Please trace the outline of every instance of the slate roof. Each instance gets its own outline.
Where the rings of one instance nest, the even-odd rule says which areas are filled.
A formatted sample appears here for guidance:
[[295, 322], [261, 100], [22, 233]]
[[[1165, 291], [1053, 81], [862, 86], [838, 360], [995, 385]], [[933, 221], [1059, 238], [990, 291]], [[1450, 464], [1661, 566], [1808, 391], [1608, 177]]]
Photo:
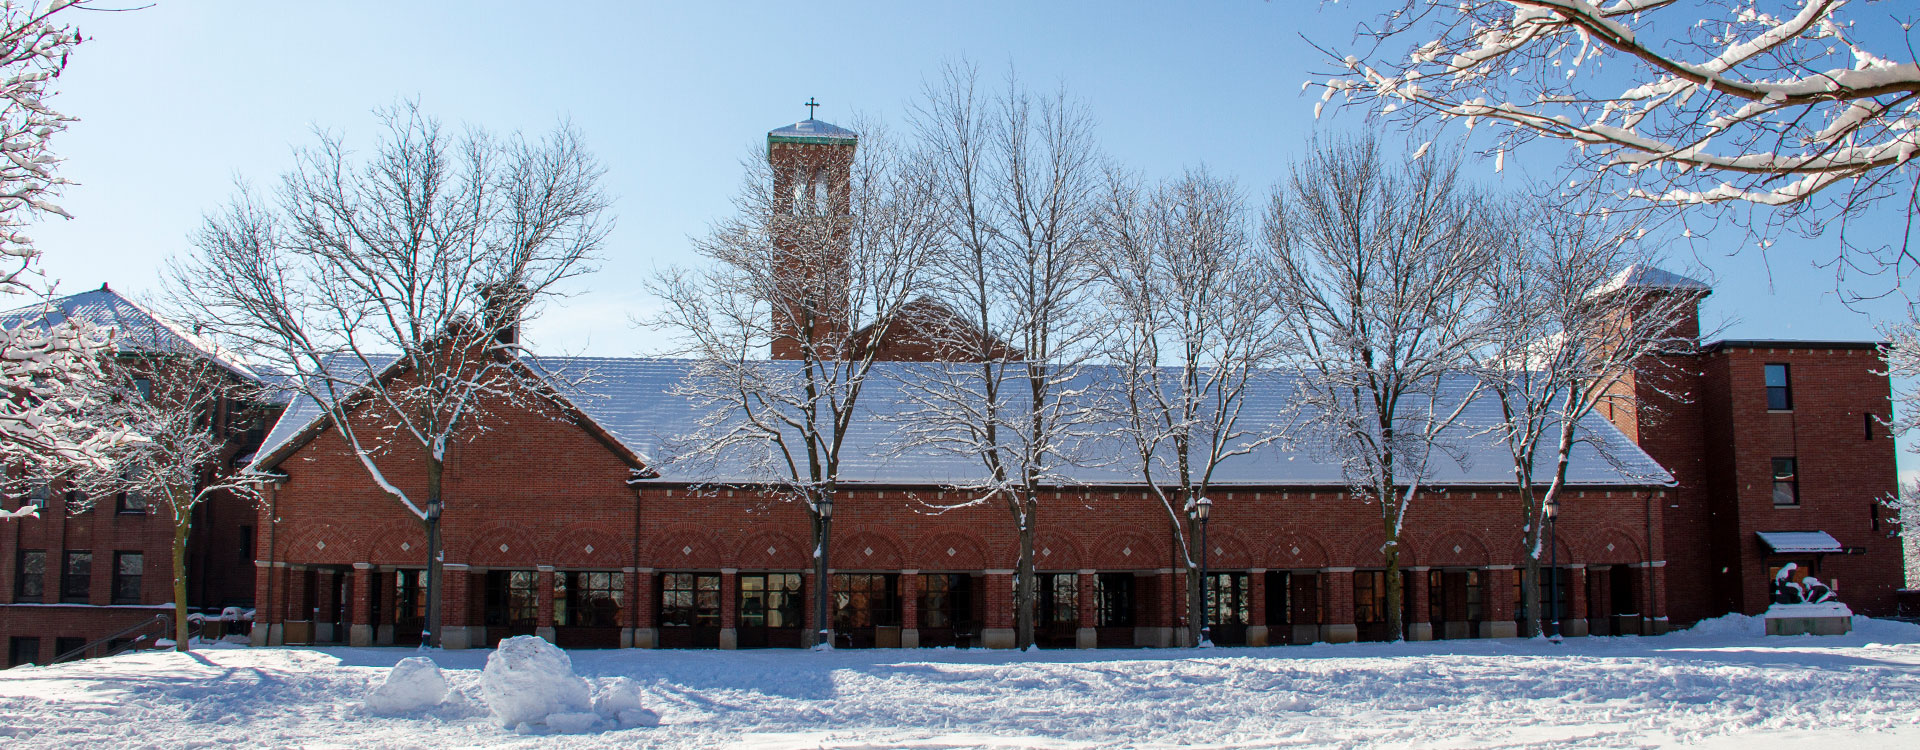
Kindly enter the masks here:
[[816, 119], [809, 119], [769, 131], [768, 136], [769, 143], [780, 142], [809, 143], [825, 143], [854, 142], [859, 136], [853, 131]]
[[1595, 292], [1602, 294], [1630, 287], [1688, 291], [1711, 292], [1711, 286], [1703, 281], [1645, 264], [1634, 264], [1623, 269]]
[[[551, 357], [528, 361], [538, 369], [565, 374], [558, 380], [585, 381], [561, 390], [576, 408], [659, 473], [656, 482], [750, 484], [769, 481], [764, 462], [740, 451], [716, 460], [689, 460], [681, 446], [705, 413], [696, 400], [674, 392], [695, 365], [691, 360], [631, 358]], [[904, 384], [938, 363], [880, 363], [861, 397], [862, 412], [844, 441], [842, 480], [844, 484], [933, 486], [962, 483], [981, 474], [978, 459], [929, 448], [900, 451], [904, 436], [899, 416], [906, 403]], [[1340, 464], [1326, 455], [1325, 441], [1309, 437], [1288, 445], [1268, 443], [1223, 463], [1215, 475], [1221, 486], [1320, 487], [1344, 486]], [[1583, 442], [1576, 448], [1569, 477], [1574, 485], [1636, 487], [1669, 485], [1672, 478], [1612, 425], [1595, 415], [1582, 424], [1583, 431], [1605, 446], [1605, 453]], [[1510, 459], [1484, 428], [1498, 419], [1497, 403], [1486, 397], [1469, 407], [1456, 431], [1468, 460], [1436, 459], [1431, 484], [1450, 486], [1507, 486], [1511, 481]], [[1111, 458], [1130, 454], [1116, 420], [1094, 426], [1082, 454], [1109, 457], [1106, 462], [1065, 468], [1064, 472], [1073, 483], [1101, 486], [1140, 485], [1134, 463]], [[1299, 375], [1275, 372], [1250, 390], [1240, 427], [1253, 432], [1311, 421], [1295, 404]], [[290, 407], [266, 439], [258, 455], [270, 456], [322, 415], [319, 405], [303, 397]], [[1078, 387], [1110, 374], [1102, 368], [1089, 368]], [[1458, 399], [1471, 385], [1463, 380], [1446, 387]], [[1539, 479], [1550, 479], [1551, 461], [1541, 461]], [[769, 363], [775, 367], [798, 366], [794, 363]]]
[[176, 352], [204, 355], [242, 377], [271, 384], [272, 377], [263, 377], [230, 354], [178, 324], [126, 298], [103, 284], [101, 288], [55, 299], [44, 305], [35, 304], [0, 313], [0, 327], [12, 328], [25, 324], [45, 326], [57, 325], [70, 319], [84, 321], [95, 327], [111, 331], [117, 352], [123, 354]]

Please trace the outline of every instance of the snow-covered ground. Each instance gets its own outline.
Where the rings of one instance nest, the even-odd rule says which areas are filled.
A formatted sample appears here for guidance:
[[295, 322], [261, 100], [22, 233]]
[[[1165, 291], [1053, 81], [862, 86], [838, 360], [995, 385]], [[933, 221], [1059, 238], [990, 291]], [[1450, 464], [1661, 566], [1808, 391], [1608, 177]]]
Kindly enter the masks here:
[[660, 726], [529, 736], [498, 727], [483, 704], [480, 675], [490, 651], [424, 652], [443, 668], [451, 702], [399, 718], [371, 715], [362, 700], [411, 649], [209, 649], [188, 654], [152, 653], [0, 672], [0, 745], [8, 748], [267, 747], [343, 748], [426, 747], [747, 747], [751, 748], [1166, 747], [1709, 747], [1718, 748], [1823, 747], [1829, 750], [1920, 747], [1920, 626], [1861, 619], [1854, 635], [1836, 637], [1761, 638], [1743, 617], [1664, 637], [1572, 639], [1563, 644], [1515, 640], [1208, 650], [1001, 652], [940, 650], [807, 652], [574, 651], [573, 668], [600, 692], [623, 676], [638, 682], [645, 707], [658, 712]]

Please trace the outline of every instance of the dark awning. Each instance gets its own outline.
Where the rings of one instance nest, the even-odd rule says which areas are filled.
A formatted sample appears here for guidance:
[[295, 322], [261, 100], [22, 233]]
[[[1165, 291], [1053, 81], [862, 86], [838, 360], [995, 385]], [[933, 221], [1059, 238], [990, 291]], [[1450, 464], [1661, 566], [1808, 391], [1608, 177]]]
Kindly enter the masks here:
[[1835, 539], [1825, 531], [1789, 531], [1787, 532], [1756, 532], [1762, 541], [1774, 554], [1836, 554], [1843, 553], [1847, 550]]

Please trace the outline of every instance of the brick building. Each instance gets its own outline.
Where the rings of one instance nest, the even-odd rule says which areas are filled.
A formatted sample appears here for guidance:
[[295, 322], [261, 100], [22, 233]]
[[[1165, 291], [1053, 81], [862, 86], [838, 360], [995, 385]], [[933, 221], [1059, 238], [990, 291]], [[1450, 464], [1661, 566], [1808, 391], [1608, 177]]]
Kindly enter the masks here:
[[[4, 499], [10, 509], [33, 503], [41, 507], [39, 518], [24, 517], [0, 523], [0, 642], [7, 644], [7, 666], [49, 662], [57, 656], [173, 610], [172, 523], [135, 492], [95, 499], [90, 510], [75, 513], [70, 506], [77, 492], [56, 482]], [[188, 605], [197, 612], [252, 606], [251, 544], [258, 515], [249, 501], [217, 493], [198, 506], [188, 553]], [[112, 333], [118, 358], [136, 359], [190, 350], [214, 354], [186, 333], [104, 285], [99, 289], [54, 300], [50, 314], [38, 305], [0, 315], [0, 325], [10, 327], [64, 317], [82, 319]], [[244, 461], [264, 436], [277, 408], [254, 410], [229, 402], [210, 417], [233, 437], [227, 456], [230, 461]], [[245, 368], [229, 365], [236, 377], [248, 377]]]
[[[703, 413], [673, 388], [690, 370], [683, 360], [570, 358], [530, 361], [530, 365], [591, 373], [591, 385], [563, 391], [564, 409], [535, 411], [504, 402], [490, 407], [496, 421], [447, 452], [443, 645], [484, 646], [508, 635], [537, 633], [568, 647], [743, 647], [804, 645], [815, 588], [806, 509], [777, 495], [747, 461], [718, 461], [702, 470], [656, 462]], [[1655, 357], [1624, 390], [1629, 399], [1582, 426], [1608, 448], [1577, 455], [1557, 530], [1559, 612], [1569, 634], [1653, 633], [1723, 612], [1763, 610], [1770, 572], [1792, 561], [1830, 581], [1860, 613], [1889, 613], [1900, 574], [1899, 546], [1873, 501], [1894, 489], [1894, 444], [1884, 430], [1889, 386], [1872, 343], [1721, 341]], [[998, 504], [931, 513], [970, 464], [951, 456], [889, 450], [890, 423], [871, 414], [847, 438], [870, 448], [844, 474], [830, 551], [835, 631], [843, 646], [1011, 645], [1015, 536]], [[417, 642], [424, 615], [425, 536], [418, 521], [380, 493], [311, 403], [295, 404], [266, 439], [255, 468], [277, 476], [255, 525], [257, 644]], [[1259, 645], [1370, 639], [1385, 632], [1378, 510], [1347, 497], [1338, 467], [1323, 456], [1269, 445], [1229, 462], [1217, 487], [1208, 545], [1216, 642]], [[1039, 638], [1047, 647], [1169, 645], [1184, 623], [1184, 575], [1165, 531], [1165, 512], [1122, 469], [1087, 468], [1044, 500], [1038, 524]], [[1440, 470], [1436, 490], [1415, 501], [1405, 528], [1406, 616], [1410, 638], [1497, 637], [1516, 633], [1521, 536], [1504, 457], [1491, 455]], [[834, 210], [856, 135], [812, 119], [769, 133], [769, 159], [797, 209]], [[1620, 281], [1705, 298], [1704, 284], [1653, 269], [1633, 268]], [[890, 362], [862, 402], [884, 412], [890, 386], [937, 362]], [[1287, 374], [1261, 384], [1248, 413], [1284, 411]], [[419, 486], [421, 466], [391, 453], [378, 459], [388, 479]], [[939, 353], [905, 340], [882, 346], [893, 360], [937, 360]], [[1468, 420], [1492, 420], [1491, 408], [1475, 408]]]

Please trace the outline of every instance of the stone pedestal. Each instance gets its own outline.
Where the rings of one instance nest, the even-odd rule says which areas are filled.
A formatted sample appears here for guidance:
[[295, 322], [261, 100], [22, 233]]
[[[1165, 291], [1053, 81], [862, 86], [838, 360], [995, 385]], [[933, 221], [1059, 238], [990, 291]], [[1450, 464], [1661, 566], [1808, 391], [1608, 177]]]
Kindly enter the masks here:
[[1096, 648], [1098, 644], [1097, 629], [1092, 627], [1080, 627], [1076, 629], [1076, 647], [1083, 649], [1089, 649]]
[[535, 628], [534, 635], [550, 643], [556, 643], [556, 628], [550, 625]]
[[1321, 640], [1331, 643], [1351, 643], [1357, 641], [1358, 631], [1357, 625], [1350, 623], [1344, 624], [1332, 624], [1324, 626]]
[[738, 648], [738, 638], [737, 629], [732, 627], [724, 627], [720, 629], [718, 640], [718, 648], [724, 650], [733, 650]]
[[1851, 631], [1852, 612], [1846, 605], [1836, 602], [1810, 604], [1775, 604], [1762, 614], [1767, 635], [1843, 635]]
[[920, 644], [918, 628], [910, 627], [902, 628], [900, 638], [901, 641], [900, 648], [919, 648]]
[[359, 624], [350, 625], [349, 645], [357, 647], [373, 646], [374, 639], [374, 629], [371, 625]]
[[641, 627], [633, 629], [633, 647], [638, 648], [651, 649], [657, 647], [657, 638], [658, 632], [656, 628], [648, 627]]
[[1406, 634], [1406, 638], [1410, 641], [1429, 641], [1434, 639], [1432, 623], [1424, 621], [1417, 621], [1408, 626]]
[[984, 647], [992, 649], [1011, 649], [1016, 647], [1016, 630], [1012, 628], [986, 628], [981, 631], [981, 642]]
[[1271, 642], [1269, 628], [1267, 625], [1249, 625], [1247, 632], [1247, 645], [1253, 647], [1262, 647], [1269, 646]]

